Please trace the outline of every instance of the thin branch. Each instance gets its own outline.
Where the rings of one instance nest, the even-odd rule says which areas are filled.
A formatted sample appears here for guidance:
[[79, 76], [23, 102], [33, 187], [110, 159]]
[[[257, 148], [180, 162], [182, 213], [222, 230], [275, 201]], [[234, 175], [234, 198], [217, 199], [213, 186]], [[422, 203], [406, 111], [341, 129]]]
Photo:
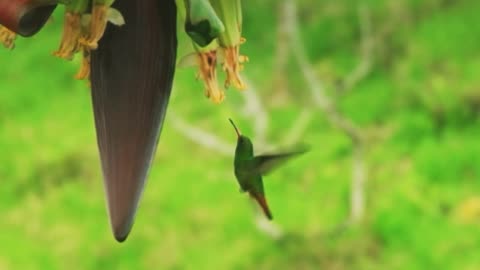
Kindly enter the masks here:
[[294, 122], [295, 124], [291, 127], [289, 131], [286, 132], [284, 138], [282, 142], [282, 145], [287, 145], [289, 146], [299, 142], [305, 133], [310, 124], [313, 117], [313, 113], [312, 110], [308, 109], [303, 109]]
[[202, 146], [215, 151], [223, 155], [228, 156], [232, 156], [235, 146], [231, 144], [227, 143], [223, 141], [218, 137], [208, 132], [198, 128], [188, 123], [174, 113], [169, 111], [169, 118], [171, 118], [171, 123], [175, 129], [185, 137], [194, 142]]
[[358, 141], [362, 140], [362, 137], [356, 126], [350, 121], [342, 116], [338, 111], [332, 101], [327, 95], [324, 87], [315, 74], [313, 66], [309, 61], [305, 49], [305, 47], [300, 36], [297, 14], [297, 8], [294, 0], [285, 0], [289, 6], [287, 19], [291, 35], [292, 35], [291, 46], [294, 56], [300, 68], [311, 91], [314, 104], [325, 113], [326, 117], [333, 125], [342, 130], [354, 141]]
[[365, 186], [367, 175], [366, 167], [365, 162], [365, 156], [364, 149], [363, 145], [357, 145], [354, 149], [353, 157], [352, 172], [351, 194], [350, 203], [351, 203], [350, 210], [350, 221], [353, 223], [357, 223], [361, 220], [364, 215], [365, 211]]
[[275, 75], [273, 79], [273, 83], [274, 89], [280, 93], [280, 95], [287, 94], [289, 77], [288, 79], [288, 67], [289, 59], [291, 54], [290, 49], [290, 43], [289, 39], [290, 37], [284, 16], [287, 11], [285, 9], [289, 7], [285, 5], [280, 0], [277, 7], [277, 35], [275, 45], [276, 43], [276, 50], [274, 58], [273, 74]]
[[254, 137], [260, 147], [261, 146], [268, 147], [267, 140], [267, 132], [269, 124], [269, 116], [264, 106], [258, 93], [256, 88], [252, 82], [244, 76], [245, 81], [248, 88], [242, 93], [242, 97], [245, 99], [243, 111], [244, 115], [248, 117], [252, 120], [253, 124], [254, 132]]
[[[351, 139], [353, 143], [352, 177], [351, 179], [350, 218], [348, 223], [358, 223], [363, 218], [365, 210], [365, 184], [367, 177], [364, 148], [365, 143], [360, 129], [355, 126], [353, 122], [340, 114], [333, 100], [327, 95], [324, 87], [315, 75], [313, 66], [309, 61], [300, 34], [295, 0], [285, 0], [285, 3], [288, 7], [286, 18], [287, 19], [291, 36], [291, 48], [299, 66], [311, 91], [313, 102], [317, 108], [323, 111], [330, 123], [345, 132]], [[362, 30], [362, 61], [357, 67], [344, 81], [344, 86], [349, 90], [369, 73], [372, 65], [372, 60], [373, 40], [371, 37], [371, 27], [369, 11], [366, 6], [361, 6], [359, 10], [360, 23]]]
[[251, 199], [249, 200], [251, 203], [252, 207], [255, 214], [254, 222], [258, 230], [264, 233], [270, 237], [277, 240], [284, 236], [284, 232], [283, 231], [279, 225], [273, 221], [267, 220], [265, 216], [265, 215], [258, 205], [256, 201], [255, 201]]
[[278, 224], [271, 222], [273, 221], [268, 221], [262, 213], [261, 215], [257, 214], [255, 218], [255, 223], [257, 227], [257, 229], [261, 231], [269, 236], [274, 239], [279, 239], [283, 237], [284, 233], [280, 226]]
[[284, 9], [285, 13], [285, 25], [290, 36], [290, 43], [294, 56], [300, 67], [311, 90], [314, 103], [325, 111], [332, 111], [332, 103], [329, 98], [325, 94], [324, 86], [318, 81], [308, 60], [307, 54], [304, 48], [305, 48], [300, 36], [297, 15], [297, 6], [295, 0], [285, 0], [286, 9]]
[[339, 90], [343, 93], [350, 91], [363, 79], [371, 72], [373, 66], [374, 58], [374, 53], [375, 42], [372, 30], [371, 16], [369, 8], [365, 4], [361, 4], [358, 9], [359, 23], [361, 35], [361, 57], [359, 62], [355, 69], [343, 79], [341, 88]]

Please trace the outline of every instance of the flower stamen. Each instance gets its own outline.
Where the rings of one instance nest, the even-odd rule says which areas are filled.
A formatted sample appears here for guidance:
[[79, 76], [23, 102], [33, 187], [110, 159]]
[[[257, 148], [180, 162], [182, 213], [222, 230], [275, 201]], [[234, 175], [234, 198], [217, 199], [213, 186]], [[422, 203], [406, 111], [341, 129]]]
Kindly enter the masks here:
[[215, 103], [219, 103], [223, 101], [225, 96], [224, 91], [219, 88], [217, 80], [216, 66], [217, 62], [217, 54], [215, 50], [211, 50], [213, 51], [201, 52], [197, 54], [198, 58], [199, 70], [199, 77], [204, 81], [205, 89], [205, 95], [209, 98]]
[[75, 79], [81, 80], [85, 79], [89, 79], [90, 75], [90, 64], [91, 54], [89, 49], [82, 46], [81, 52], [82, 50], [82, 63], [80, 68], [78, 72], [75, 76]]
[[62, 39], [58, 50], [53, 53], [56, 56], [68, 60], [72, 60], [74, 54], [80, 50], [80, 45], [79, 41], [82, 35], [81, 22], [82, 15], [80, 13], [66, 12], [65, 14], [64, 29]]
[[110, 7], [113, 1], [105, 1], [101, 3], [94, 3], [91, 17], [90, 28], [86, 37], [81, 39], [80, 42], [87, 47], [92, 50], [97, 49], [99, 40], [103, 37], [105, 31], [108, 23], [109, 22], [117, 26], [121, 26], [125, 24], [124, 19], [122, 15], [119, 11], [115, 9]]
[[107, 23], [107, 12], [110, 6], [96, 4], [93, 7], [89, 34], [86, 38], [82, 38], [80, 42], [91, 49], [96, 49], [98, 46], [98, 42], [102, 37], [105, 31]]
[[0, 25], [0, 42], [5, 48], [9, 49], [13, 49], [15, 46], [16, 33]]
[[246, 86], [240, 76], [240, 72], [243, 68], [242, 63], [248, 61], [248, 57], [239, 55], [239, 46], [232, 46], [234, 47], [220, 48], [223, 52], [224, 56], [223, 69], [226, 73], [227, 77], [225, 83], [225, 88], [229, 88], [230, 84], [231, 85], [240, 90], [245, 90]]

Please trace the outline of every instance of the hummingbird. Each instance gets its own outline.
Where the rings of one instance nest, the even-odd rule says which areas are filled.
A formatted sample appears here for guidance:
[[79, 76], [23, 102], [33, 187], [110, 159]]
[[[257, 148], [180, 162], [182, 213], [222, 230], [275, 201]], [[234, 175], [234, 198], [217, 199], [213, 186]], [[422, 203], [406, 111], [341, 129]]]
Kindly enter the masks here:
[[254, 155], [253, 145], [250, 139], [246, 136], [241, 134], [239, 130], [231, 119], [229, 119], [237, 134], [237, 142], [234, 159], [234, 173], [239, 184], [241, 192], [248, 192], [251, 198], [255, 200], [259, 205], [268, 219], [272, 221], [273, 217], [266, 200], [262, 176], [267, 174], [291, 158], [297, 156], [306, 152], [308, 148], [304, 148], [289, 152], [274, 154]]

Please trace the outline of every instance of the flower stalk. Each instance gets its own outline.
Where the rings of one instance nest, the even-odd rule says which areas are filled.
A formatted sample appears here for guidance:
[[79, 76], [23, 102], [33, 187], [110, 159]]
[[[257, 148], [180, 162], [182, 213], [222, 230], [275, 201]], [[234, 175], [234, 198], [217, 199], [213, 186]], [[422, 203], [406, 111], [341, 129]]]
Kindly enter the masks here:
[[246, 88], [245, 84], [240, 76], [240, 72], [243, 68], [243, 63], [248, 62], [248, 57], [240, 55], [240, 45], [245, 42], [245, 39], [241, 37], [243, 19], [241, 5], [241, 0], [211, 0], [212, 6], [219, 16], [225, 25], [225, 31], [221, 33], [218, 39], [223, 60], [222, 67], [227, 76], [225, 83], [225, 88], [227, 88], [231, 85], [240, 90], [242, 90]]
[[216, 14], [213, 8], [208, 0], [184, 0], [186, 10], [185, 27], [185, 31], [196, 44], [201, 47], [204, 47], [208, 45], [222, 33], [225, 29], [223, 24]]
[[89, 4], [89, 0], [73, 0], [68, 4], [66, 5], [64, 19], [64, 28], [62, 38], [60, 44], [59, 49], [53, 53], [56, 57], [62, 58], [66, 60], [71, 60], [76, 53], [80, 51], [81, 47], [80, 40], [85, 33], [85, 31], [82, 31], [82, 18], [86, 12]]
[[185, 18], [185, 30], [192, 40], [195, 53], [186, 56], [180, 60], [179, 66], [187, 66], [194, 65], [198, 66], [199, 71], [197, 76], [204, 81], [205, 91], [205, 95], [215, 103], [220, 103], [224, 100], [225, 96], [224, 90], [218, 86], [216, 68], [219, 64], [226, 73], [225, 90], [232, 85], [242, 91], [246, 86], [240, 76], [240, 72], [243, 68], [243, 63], [248, 61], [247, 57], [240, 55], [240, 46], [245, 40], [241, 37], [242, 25], [241, 0], [176, 0], [179, 7], [180, 13]]
[[114, 0], [92, 0], [92, 12], [90, 24], [90, 28], [86, 37], [82, 38], [80, 42], [85, 46], [91, 50], [95, 50], [98, 46], [98, 41], [103, 37], [108, 21], [118, 26], [125, 24], [123, 17], [119, 11], [115, 9], [111, 8], [111, 6], [114, 2]]

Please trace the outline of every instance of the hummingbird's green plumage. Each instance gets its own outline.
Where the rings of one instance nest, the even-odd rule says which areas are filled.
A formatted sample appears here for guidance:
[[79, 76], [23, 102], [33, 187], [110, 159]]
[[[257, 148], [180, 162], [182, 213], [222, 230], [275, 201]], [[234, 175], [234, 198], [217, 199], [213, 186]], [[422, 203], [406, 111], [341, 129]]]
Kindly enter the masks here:
[[250, 196], [258, 202], [268, 219], [272, 219], [273, 218], [268, 206], [265, 196], [262, 175], [265, 175], [292, 157], [306, 152], [306, 149], [303, 149], [291, 152], [278, 154], [273, 154], [254, 156], [253, 144], [249, 138], [241, 134], [231, 119], [229, 120], [235, 129], [238, 137], [234, 160], [234, 172], [238, 182], [243, 192], [248, 192]]

